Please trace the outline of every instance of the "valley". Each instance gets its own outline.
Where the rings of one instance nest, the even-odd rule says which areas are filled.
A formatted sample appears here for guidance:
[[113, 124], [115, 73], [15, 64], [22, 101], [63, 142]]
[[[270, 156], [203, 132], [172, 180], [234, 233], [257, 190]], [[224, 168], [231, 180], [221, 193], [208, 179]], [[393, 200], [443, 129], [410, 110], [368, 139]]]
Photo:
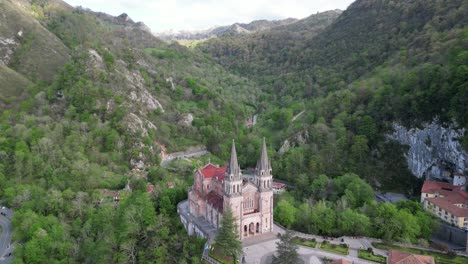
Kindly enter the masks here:
[[[344, 237], [365, 236], [380, 241], [437, 248], [451, 255], [451, 250], [432, 242], [439, 223], [438, 217], [420, 203], [424, 181], [432, 180], [456, 183], [466, 189], [468, 159], [468, 2], [461, 0], [424, 0], [406, 1], [356, 0], [347, 9], [320, 12], [301, 19], [258, 20], [194, 32], [155, 34], [142, 22], [136, 22], [126, 13], [114, 16], [81, 7], [74, 7], [61, 0], [2, 0], [0, 4], [0, 181], [0, 200], [15, 213], [11, 219], [14, 244], [13, 263], [199, 263], [207, 239], [188, 235], [178, 213], [178, 205], [188, 199], [188, 191], [195, 183], [194, 171], [210, 163], [222, 167], [228, 164], [233, 140], [238, 151], [236, 161], [243, 175], [254, 174], [265, 138], [272, 178], [288, 184], [283, 193], [274, 195], [271, 209], [274, 222], [294, 231], [321, 237]], [[393, 203], [376, 200], [375, 193], [395, 193], [409, 200]], [[304, 256], [319, 251], [300, 248]]]

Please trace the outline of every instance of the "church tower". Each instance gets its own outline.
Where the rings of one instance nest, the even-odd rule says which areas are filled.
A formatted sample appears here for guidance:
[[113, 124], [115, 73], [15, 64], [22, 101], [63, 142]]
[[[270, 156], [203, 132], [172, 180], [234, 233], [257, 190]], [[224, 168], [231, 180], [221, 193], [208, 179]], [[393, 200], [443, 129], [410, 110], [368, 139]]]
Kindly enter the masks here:
[[260, 157], [257, 163], [256, 170], [255, 181], [260, 193], [259, 210], [261, 214], [262, 220], [261, 224], [262, 232], [271, 232], [273, 225], [273, 199], [272, 182], [273, 180], [271, 164], [268, 156], [265, 138], [263, 138], [262, 148]]
[[223, 197], [224, 203], [223, 208], [225, 209], [230, 208], [236, 221], [239, 237], [241, 234], [242, 218], [242, 214], [243, 210], [242, 205], [243, 198], [242, 194], [243, 182], [239, 164], [238, 163], [234, 140], [232, 142], [231, 155], [229, 163], [226, 169], [226, 174], [224, 180], [224, 193]]

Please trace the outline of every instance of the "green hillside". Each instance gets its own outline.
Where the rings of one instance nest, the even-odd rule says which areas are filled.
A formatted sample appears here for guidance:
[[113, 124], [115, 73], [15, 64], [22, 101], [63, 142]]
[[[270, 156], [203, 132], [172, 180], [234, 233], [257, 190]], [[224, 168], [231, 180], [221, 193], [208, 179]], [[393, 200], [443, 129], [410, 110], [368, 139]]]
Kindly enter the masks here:
[[[186, 197], [186, 191], [191, 181], [192, 164], [181, 164], [169, 171], [159, 167], [161, 148], [169, 152], [179, 151], [193, 145], [208, 145], [212, 152], [226, 156], [223, 150], [226, 139], [243, 133], [243, 122], [254, 110], [251, 106], [258, 90], [251, 81], [230, 73], [202, 54], [178, 45], [167, 44], [154, 37], [144, 24], [134, 22], [126, 15], [115, 17], [82, 9], [74, 9], [59, 0], [49, 1], [1, 1], [0, 53], [4, 66], [0, 66], [0, 195], [6, 206], [14, 210], [14, 239], [23, 245], [15, 250], [15, 261], [22, 263], [64, 262], [71, 263], [111, 263], [116, 262], [197, 263], [204, 241], [187, 236], [176, 215], [176, 204]], [[155, 193], [147, 195], [145, 190], [148, 183], [155, 184]], [[119, 204], [112, 201], [114, 191], [121, 191]], [[183, 120], [190, 113], [194, 122], [188, 123]], [[133, 192], [122, 191], [127, 183]], [[167, 189], [167, 183], [174, 182], [175, 188]]]

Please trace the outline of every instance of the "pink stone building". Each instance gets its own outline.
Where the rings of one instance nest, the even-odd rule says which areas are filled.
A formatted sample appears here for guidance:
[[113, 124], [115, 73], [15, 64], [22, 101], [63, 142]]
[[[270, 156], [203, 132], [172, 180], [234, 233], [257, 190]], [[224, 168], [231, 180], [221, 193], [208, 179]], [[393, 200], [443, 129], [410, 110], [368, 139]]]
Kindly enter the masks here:
[[273, 225], [273, 192], [272, 187], [273, 183], [271, 165], [268, 157], [265, 140], [264, 138], [261, 153], [255, 171], [255, 175], [251, 181], [243, 179], [241, 170], [238, 164], [236, 151], [234, 141], [233, 141], [230, 160], [227, 166], [222, 167], [209, 163], [202, 167], [196, 170], [194, 177], [194, 184], [190, 190], [188, 196], [190, 214], [196, 217], [202, 217], [212, 224], [217, 229], [220, 225], [224, 210], [230, 208], [236, 221], [238, 232], [240, 239], [265, 233], [271, 232]]

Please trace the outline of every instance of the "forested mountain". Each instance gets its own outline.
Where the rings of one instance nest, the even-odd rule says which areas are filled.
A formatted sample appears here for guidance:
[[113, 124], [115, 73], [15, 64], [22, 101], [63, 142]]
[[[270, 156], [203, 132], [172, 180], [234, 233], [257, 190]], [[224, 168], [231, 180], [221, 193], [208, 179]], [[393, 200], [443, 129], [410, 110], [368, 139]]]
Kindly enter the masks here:
[[[443, 125], [453, 125], [457, 128], [467, 128], [467, 56], [468, 42], [467, 21], [468, 3], [460, 0], [442, 1], [395, 1], [357, 0], [336, 19], [330, 19], [330, 26], [325, 28], [309, 23], [304, 27], [298, 27], [301, 21], [260, 33], [236, 37], [221, 37], [198, 44], [198, 49], [214, 58], [227, 69], [256, 80], [264, 92], [257, 105], [263, 130], [277, 140], [277, 147], [299, 146], [277, 156], [282, 163], [276, 169], [281, 177], [296, 182], [298, 186], [309, 186], [315, 175], [325, 173], [330, 176], [352, 171], [378, 185], [389, 187], [398, 185], [410, 188], [412, 179], [403, 158], [404, 149], [386, 140], [385, 134], [390, 132], [393, 122], [401, 123], [410, 128], [418, 127], [436, 119]], [[329, 15], [329, 11], [309, 18], [319, 23]], [[300, 121], [291, 123], [292, 117], [303, 110]], [[468, 140], [466, 135], [458, 140], [468, 149]]]
[[[134, 21], [125, 14], [115, 17], [81, 8], [74, 8], [60, 0], [2, 0], [0, 4], [0, 179], [0, 199], [14, 210], [14, 239], [22, 244], [15, 249], [15, 262], [20, 263], [64, 262], [69, 263], [198, 263], [204, 241], [187, 236], [176, 215], [176, 204], [186, 198], [196, 161], [190, 164], [179, 162], [168, 170], [161, 167], [159, 154], [164, 150], [171, 152], [202, 144], [207, 146], [212, 161], [222, 164], [227, 158], [231, 138], [235, 138], [242, 169], [255, 166], [262, 137], [268, 137], [274, 177], [286, 180], [295, 187], [276, 209], [275, 215], [296, 210], [298, 219], [288, 224], [303, 231], [332, 235], [349, 234], [355, 229], [344, 225], [344, 219], [359, 219], [367, 229], [351, 235], [369, 235], [394, 240], [412, 241], [430, 236], [431, 219], [412, 204], [401, 204], [397, 207], [373, 203], [373, 188], [414, 194], [418, 192], [418, 181], [408, 169], [404, 155], [405, 147], [386, 137], [396, 122], [412, 129], [437, 119], [441, 125], [467, 129], [468, 59], [468, 2], [460, 0], [423, 0], [409, 1], [357, 0], [344, 12], [336, 10], [316, 14], [304, 19], [275, 24], [259, 21], [240, 26], [252, 32], [248, 34], [224, 34], [201, 43], [192, 49], [173, 43], [169, 44], [154, 36], [143, 23]], [[258, 125], [245, 128], [245, 120], [258, 113]], [[468, 139], [466, 135], [458, 139], [467, 150]], [[154, 193], [146, 193], [148, 183], [154, 184]], [[334, 218], [328, 222], [321, 219], [331, 213]], [[116, 203], [113, 195], [121, 190]]]

